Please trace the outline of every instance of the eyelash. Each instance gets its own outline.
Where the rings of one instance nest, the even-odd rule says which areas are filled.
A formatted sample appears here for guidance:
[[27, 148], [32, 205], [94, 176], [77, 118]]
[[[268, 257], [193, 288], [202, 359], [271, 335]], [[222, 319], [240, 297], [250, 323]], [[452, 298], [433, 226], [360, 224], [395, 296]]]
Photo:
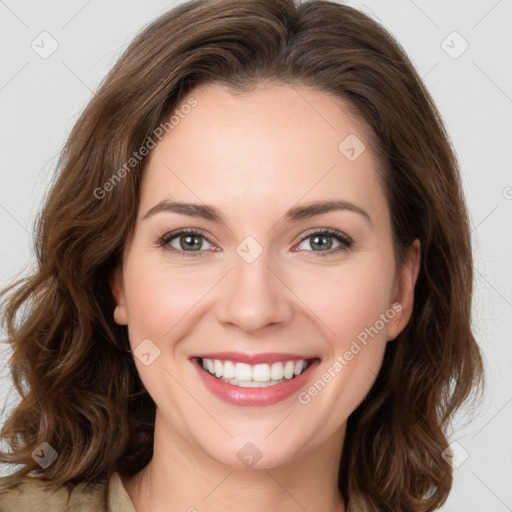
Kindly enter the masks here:
[[[184, 251], [176, 249], [168, 245], [173, 239], [181, 235], [192, 234], [199, 235], [209, 243], [212, 243], [201, 230], [190, 228], [169, 233], [158, 239], [156, 244], [160, 247], [164, 247], [174, 254], [180, 257], [201, 257], [205, 251]], [[313, 252], [317, 256], [325, 257], [336, 253], [350, 249], [354, 242], [351, 238], [336, 230], [330, 229], [323, 229], [306, 233], [299, 243], [300, 244], [309, 238], [315, 235], [327, 235], [336, 239], [341, 245], [333, 250], [323, 251], [305, 251], [308, 252]]]

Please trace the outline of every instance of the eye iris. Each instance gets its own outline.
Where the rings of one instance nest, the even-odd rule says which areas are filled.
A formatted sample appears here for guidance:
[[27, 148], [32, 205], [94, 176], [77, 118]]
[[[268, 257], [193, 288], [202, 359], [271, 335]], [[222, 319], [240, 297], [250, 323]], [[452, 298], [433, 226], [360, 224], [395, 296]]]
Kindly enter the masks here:
[[[312, 248], [316, 248], [325, 249], [330, 249], [332, 245], [332, 237], [328, 235], [316, 235], [311, 239], [313, 240], [311, 244]], [[324, 242], [327, 240], [329, 241], [325, 243], [320, 242], [322, 239]]]
[[189, 249], [200, 249], [202, 243], [199, 236], [191, 234], [185, 234], [187, 235], [182, 235], [180, 238], [180, 244], [182, 248]]

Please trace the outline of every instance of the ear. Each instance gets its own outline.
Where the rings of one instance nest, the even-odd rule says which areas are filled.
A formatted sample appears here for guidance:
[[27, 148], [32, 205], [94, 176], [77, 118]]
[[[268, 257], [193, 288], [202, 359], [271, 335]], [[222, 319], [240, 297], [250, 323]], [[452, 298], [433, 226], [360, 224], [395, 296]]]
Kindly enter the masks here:
[[115, 322], [120, 325], [128, 325], [128, 313], [126, 304], [123, 273], [121, 267], [117, 267], [112, 274], [110, 280], [110, 288], [116, 304], [113, 315]]
[[415, 239], [407, 250], [406, 257], [401, 269], [397, 274], [394, 288], [393, 309], [398, 313], [390, 322], [387, 329], [387, 337], [388, 341], [395, 339], [406, 326], [412, 314], [414, 299], [414, 291], [420, 267], [421, 255], [420, 239]]

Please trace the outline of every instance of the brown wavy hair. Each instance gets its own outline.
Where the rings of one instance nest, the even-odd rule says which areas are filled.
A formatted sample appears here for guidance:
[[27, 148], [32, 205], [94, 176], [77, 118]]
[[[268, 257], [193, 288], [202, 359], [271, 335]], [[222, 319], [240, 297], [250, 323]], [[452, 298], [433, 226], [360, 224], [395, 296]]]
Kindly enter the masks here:
[[[221, 84], [235, 91], [250, 90], [264, 81], [311, 87], [343, 99], [352, 111], [366, 122], [390, 207], [397, 267], [402, 264], [405, 251], [416, 237], [421, 241], [421, 261], [410, 322], [394, 342], [387, 344], [383, 365], [369, 394], [349, 418], [340, 467], [339, 487], [347, 505], [379, 511], [432, 511], [446, 501], [452, 484], [452, 468], [441, 455], [448, 446], [447, 431], [454, 413], [483, 386], [483, 361], [470, 326], [473, 276], [470, 229], [457, 160], [442, 121], [432, 99], [405, 52], [384, 27], [356, 9], [330, 1], [258, 0], [196, 0], [174, 8], [147, 26], [128, 47], [102, 83], [76, 123], [58, 160], [56, 176], [37, 221], [35, 239], [37, 271], [3, 290], [3, 318], [12, 352], [10, 365], [13, 382], [22, 400], [9, 414], [0, 435], [11, 451], [1, 453], [0, 462], [22, 465], [20, 469], [1, 480], [0, 491], [18, 485], [29, 473], [38, 475], [54, 487], [104, 481], [116, 470], [133, 476], [152, 458], [155, 404], [143, 386], [130, 353], [126, 326], [115, 325], [110, 281], [135, 222], [144, 160], [137, 160], [111, 188], [104, 185], [136, 154], [161, 123], [165, 122], [187, 94], [200, 84]], [[58, 451], [58, 458], [43, 470], [30, 455], [44, 441]]]

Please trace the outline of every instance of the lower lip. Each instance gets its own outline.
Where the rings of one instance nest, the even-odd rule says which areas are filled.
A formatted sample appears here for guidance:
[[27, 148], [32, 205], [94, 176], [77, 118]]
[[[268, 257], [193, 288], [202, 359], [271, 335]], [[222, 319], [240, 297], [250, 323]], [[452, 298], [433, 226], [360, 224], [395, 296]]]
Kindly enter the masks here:
[[202, 380], [211, 393], [223, 401], [232, 405], [261, 407], [275, 404], [288, 398], [299, 391], [306, 383], [308, 379], [320, 362], [320, 359], [314, 359], [302, 374], [292, 379], [270, 386], [262, 388], [251, 388], [241, 387], [230, 384], [218, 379], [202, 368], [198, 359], [194, 359], [193, 361]]

